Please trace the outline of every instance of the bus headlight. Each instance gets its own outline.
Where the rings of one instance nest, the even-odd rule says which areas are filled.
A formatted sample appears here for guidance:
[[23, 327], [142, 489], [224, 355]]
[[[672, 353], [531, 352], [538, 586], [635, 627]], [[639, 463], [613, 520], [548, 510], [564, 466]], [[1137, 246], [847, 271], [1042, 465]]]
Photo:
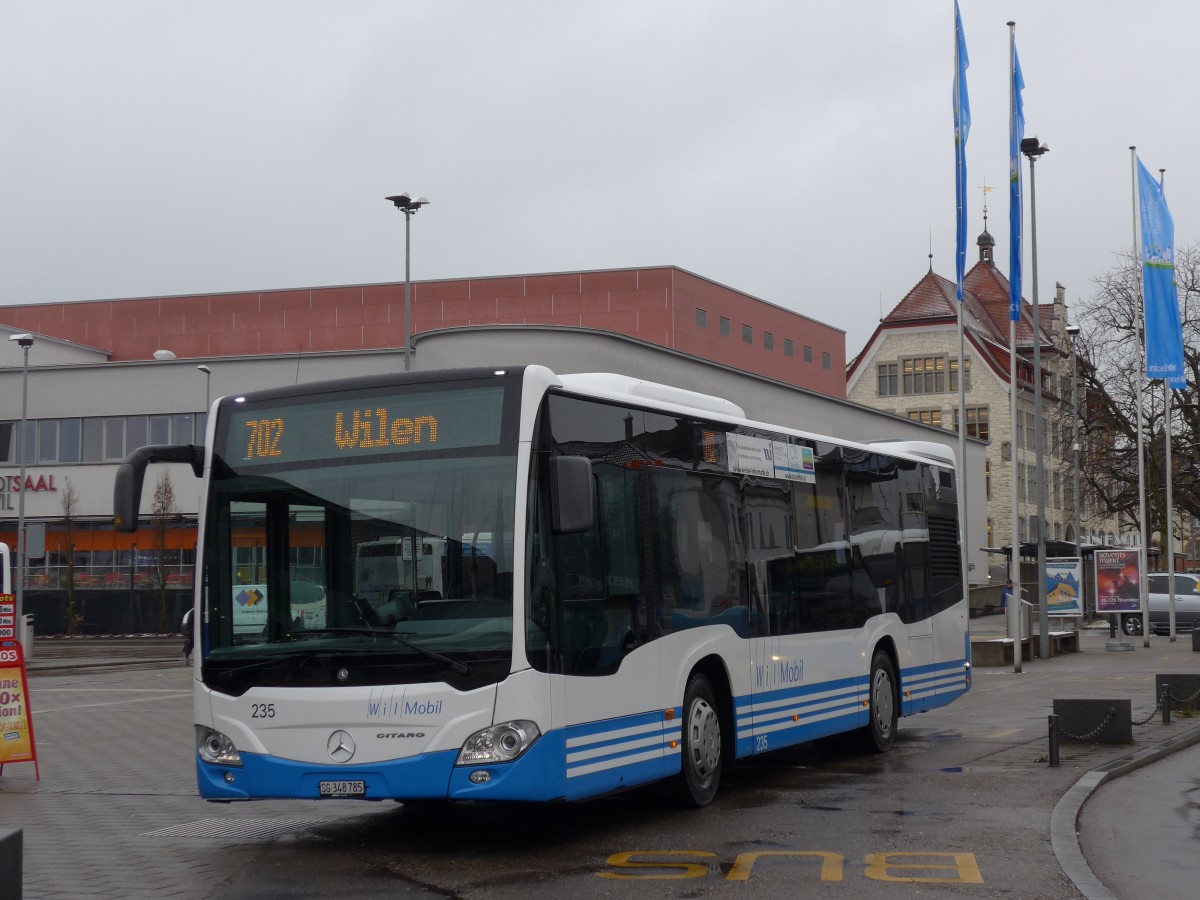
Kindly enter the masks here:
[[242, 763], [239, 752], [229, 737], [220, 732], [197, 724], [195, 728], [197, 753], [204, 761], [211, 764], [240, 767]]
[[473, 734], [465, 740], [455, 765], [469, 765], [508, 762], [522, 755], [540, 736], [540, 731], [535, 723], [525, 720], [514, 720], [489, 727]]

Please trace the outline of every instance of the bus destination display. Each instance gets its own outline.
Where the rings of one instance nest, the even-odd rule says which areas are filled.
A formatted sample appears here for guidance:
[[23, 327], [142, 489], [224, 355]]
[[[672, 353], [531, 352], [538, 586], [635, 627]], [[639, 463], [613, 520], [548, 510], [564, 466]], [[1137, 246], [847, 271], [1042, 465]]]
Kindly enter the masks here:
[[500, 441], [504, 389], [501, 385], [486, 387], [314, 400], [303, 404], [232, 409], [226, 431], [224, 458], [231, 464], [245, 466], [358, 457], [397, 452], [491, 446]]

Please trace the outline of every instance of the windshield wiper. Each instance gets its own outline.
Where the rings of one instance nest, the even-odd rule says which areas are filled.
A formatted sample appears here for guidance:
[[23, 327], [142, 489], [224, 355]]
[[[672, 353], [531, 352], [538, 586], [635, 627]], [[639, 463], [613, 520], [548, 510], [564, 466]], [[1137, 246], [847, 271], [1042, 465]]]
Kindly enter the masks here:
[[470, 665], [454, 659], [436, 651], [411, 641], [396, 632], [371, 628], [351, 627], [339, 628], [305, 629], [303, 633], [328, 634], [357, 634], [383, 637], [400, 643], [407, 648], [433, 661], [439, 662], [458, 674], [470, 675], [473, 671]]
[[299, 660], [308, 660], [320, 654], [329, 653], [326, 649], [297, 647], [283, 652], [277, 652], [266, 658], [240, 666], [221, 670], [217, 674], [218, 680], [228, 680], [238, 673], [268, 668], [278, 663]]

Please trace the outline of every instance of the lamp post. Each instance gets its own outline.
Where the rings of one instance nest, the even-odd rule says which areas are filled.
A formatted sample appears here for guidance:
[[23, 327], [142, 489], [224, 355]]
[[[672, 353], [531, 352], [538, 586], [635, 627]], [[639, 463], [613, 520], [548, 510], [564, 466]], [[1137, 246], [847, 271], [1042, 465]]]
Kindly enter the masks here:
[[1077, 340], [1081, 330], [1079, 325], [1068, 325], [1065, 330], [1070, 343], [1071, 357], [1072, 401], [1073, 494], [1074, 500], [1074, 529], [1076, 548], [1076, 556], [1080, 560], [1081, 572], [1080, 597], [1084, 613], [1087, 614], [1086, 603], [1083, 599], [1082, 586], [1082, 549], [1081, 516], [1080, 461], [1081, 448], [1079, 430], [1079, 384], [1077, 360]]
[[411, 301], [410, 246], [410, 223], [412, 215], [429, 202], [426, 197], [419, 197], [413, 200], [408, 192], [385, 198], [405, 214], [405, 310], [404, 343], [404, 368], [406, 372], [410, 370]]
[[207, 413], [210, 403], [210, 391], [211, 369], [204, 364], [196, 366], [197, 370], [201, 372], [205, 375], [206, 389], [206, 398], [204, 408], [204, 412]]
[[1043, 659], [1049, 658], [1049, 636], [1048, 613], [1045, 594], [1046, 571], [1045, 512], [1044, 424], [1042, 406], [1041, 361], [1041, 334], [1039, 320], [1037, 257], [1035, 162], [1050, 149], [1035, 136], [1021, 140], [1020, 151], [1028, 157], [1030, 166], [1030, 200], [1032, 307], [1034, 352], [1034, 396], [1037, 521], [1037, 594], [1039, 609], [1039, 656]]
[[25, 518], [26, 453], [28, 364], [29, 352], [35, 341], [32, 334], [24, 333], [10, 336], [10, 340], [15, 341], [23, 352], [21, 425], [18, 436], [19, 477], [18, 506], [17, 563], [17, 575], [15, 595], [15, 633], [23, 636], [22, 623], [24, 585], [25, 581], [27, 544]]

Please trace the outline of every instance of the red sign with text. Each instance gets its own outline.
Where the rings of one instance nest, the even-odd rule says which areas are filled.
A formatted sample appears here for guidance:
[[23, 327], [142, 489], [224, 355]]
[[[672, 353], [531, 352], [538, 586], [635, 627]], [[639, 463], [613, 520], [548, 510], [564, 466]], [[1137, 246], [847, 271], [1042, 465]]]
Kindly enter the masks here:
[[10, 594], [0, 594], [0, 640], [11, 640], [16, 638], [15, 611], [15, 597]]
[[0, 639], [0, 772], [6, 763], [24, 762], [31, 761], [35, 763], [35, 775], [40, 780], [37, 764], [32, 715], [28, 702], [27, 679], [22, 647], [18, 641]]

